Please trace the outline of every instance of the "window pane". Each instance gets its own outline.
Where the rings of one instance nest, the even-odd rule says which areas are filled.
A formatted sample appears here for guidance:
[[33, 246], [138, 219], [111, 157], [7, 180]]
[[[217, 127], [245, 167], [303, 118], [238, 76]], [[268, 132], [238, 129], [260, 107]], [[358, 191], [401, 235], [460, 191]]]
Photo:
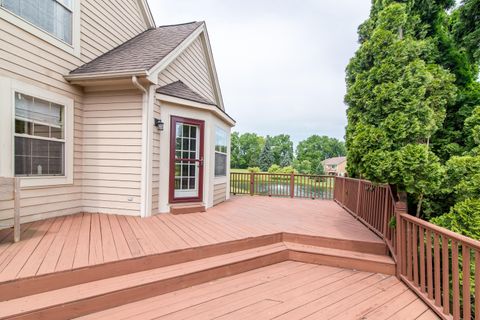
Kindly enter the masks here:
[[49, 144], [49, 158], [63, 158], [63, 154], [64, 152], [63, 150], [64, 144], [60, 142], [56, 142], [50, 141]]
[[54, 127], [50, 127], [51, 136], [50, 134], [51, 139], [52, 138], [61, 139], [65, 138], [63, 136], [63, 129], [61, 128]]
[[198, 127], [193, 127], [191, 128], [190, 137], [195, 138], [196, 138], [197, 128]]
[[215, 153], [215, 176], [225, 176], [226, 174], [227, 156], [224, 154], [219, 153]]
[[15, 155], [28, 156], [31, 154], [31, 139], [20, 137], [15, 137]]
[[15, 175], [19, 176], [26, 175], [30, 175], [31, 173], [31, 158], [27, 156], [15, 156]]
[[43, 137], [50, 137], [49, 130], [50, 127], [43, 125], [38, 124], [34, 124], [34, 130], [33, 135]]
[[49, 158], [49, 168], [48, 173], [51, 175], [63, 175], [64, 170], [63, 169], [63, 160], [62, 158], [56, 159]]
[[48, 158], [46, 157], [34, 157], [33, 155], [32, 160], [32, 175], [48, 175]]
[[31, 139], [32, 143], [32, 150], [31, 155], [37, 157], [48, 157], [48, 141], [44, 140]]
[[[36, 26], [42, 29], [56, 37], [72, 45], [72, 0], [61, 0], [57, 1], [53, 0], [0, 0], [0, 5]], [[60, 3], [64, 4], [63, 7]]]
[[15, 122], [15, 133], [24, 134], [33, 135], [33, 124], [30, 122], [28, 122], [21, 120], [16, 119]]

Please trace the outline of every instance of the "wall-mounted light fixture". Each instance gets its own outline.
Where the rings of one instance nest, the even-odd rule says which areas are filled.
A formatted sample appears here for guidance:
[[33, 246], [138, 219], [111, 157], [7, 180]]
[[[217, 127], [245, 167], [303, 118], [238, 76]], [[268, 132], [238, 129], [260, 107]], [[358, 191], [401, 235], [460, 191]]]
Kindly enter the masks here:
[[154, 119], [154, 123], [155, 127], [161, 131], [165, 130], [164, 129], [164, 123], [161, 119], [155, 118]]

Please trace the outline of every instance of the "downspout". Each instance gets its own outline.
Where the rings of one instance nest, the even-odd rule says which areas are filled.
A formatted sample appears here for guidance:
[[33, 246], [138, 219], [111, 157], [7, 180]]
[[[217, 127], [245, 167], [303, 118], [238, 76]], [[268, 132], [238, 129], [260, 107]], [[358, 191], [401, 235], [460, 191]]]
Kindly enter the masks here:
[[141, 91], [143, 92], [142, 105], [142, 138], [141, 177], [140, 200], [141, 198], [140, 209], [140, 213], [141, 217], [146, 217], [151, 215], [151, 144], [152, 146], [151, 137], [153, 112], [152, 105], [150, 102], [150, 86], [146, 88], [140, 84], [136, 76], [132, 76], [132, 84]]

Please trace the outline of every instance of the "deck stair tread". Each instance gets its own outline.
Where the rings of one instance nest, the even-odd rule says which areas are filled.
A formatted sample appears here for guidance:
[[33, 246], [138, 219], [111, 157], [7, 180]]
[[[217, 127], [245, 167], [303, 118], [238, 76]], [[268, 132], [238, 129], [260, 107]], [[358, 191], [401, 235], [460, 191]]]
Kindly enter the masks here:
[[0, 302], [0, 319], [7, 319], [16, 315], [34, 312], [37, 310], [47, 309], [56, 306], [65, 305], [72, 302], [93, 298], [111, 293], [129, 289], [133, 287], [139, 287], [190, 274], [194, 274], [198, 272], [243, 261], [286, 251], [286, 246], [281, 242], [279, 243], [255, 248], [193, 261], [129, 274], [90, 282], [55, 290]]
[[200, 202], [191, 202], [187, 203], [182, 203], [172, 204], [170, 207], [170, 213], [175, 214], [183, 214], [192, 213], [205, 212], [206, 208], [204, 204]]
[[386, 255], [381, 255], [354, 251], [331, 248], [300, 244], [288, 242], [283, 242], [289, 250], [310, 253], [326, 255], [331, 256], [339, 256], [352, 259], [365, 260], [381, 263], [395, 265], [394, 260], [390, 257]]

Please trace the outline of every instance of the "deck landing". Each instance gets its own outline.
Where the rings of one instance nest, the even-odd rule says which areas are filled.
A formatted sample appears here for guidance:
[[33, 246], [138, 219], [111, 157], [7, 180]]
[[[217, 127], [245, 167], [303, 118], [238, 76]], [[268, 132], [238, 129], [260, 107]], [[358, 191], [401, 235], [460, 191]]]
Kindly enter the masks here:
[[381, 274], [357, 271], [288, 261], [207, 283], [95, 313], [79, 318], [83, 320], [122, 319], [223, 319], [250, 319], [254, 320], [273, 319], [398, 319], [406, 320], [415, 319], [439, 319], [436, 315], [413, 293], [395, 277]]
[[44, 220], [22, 225], [22, 240], [16, 244], [11, 242], [11, 230], [0, 230], [0, 282], [64, 271], [183, 249], [193, 248], [254, 237], [269, 235], [282, 232], [320, 237], [348, 245], [350, 242], [365, 243], [365, 247], [384, 245], [380, 239], [333, 201], [254, 197], [236, 197], [205, 212], [185, 215], [177, 215], [165, 214], [143, 219], [134, 217], [99, 214], [80, 214]]

